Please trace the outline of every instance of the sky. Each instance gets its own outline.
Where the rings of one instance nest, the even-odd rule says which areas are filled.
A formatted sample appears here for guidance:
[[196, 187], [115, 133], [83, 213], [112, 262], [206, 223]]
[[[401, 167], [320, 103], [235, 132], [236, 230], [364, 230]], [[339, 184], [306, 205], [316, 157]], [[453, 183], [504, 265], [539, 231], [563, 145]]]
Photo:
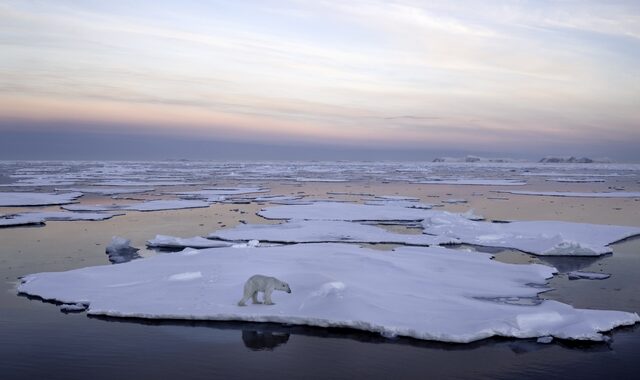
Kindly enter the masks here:
[[318, 0], [308, 1], [206, 1], [0, 0], [0, 159], [329, 159], [406, 160], [472, 154], [490, 157], [538, 158], [548, 155], [606, 157], [623, 162], [640, 162], [640, 1], [561, 0], [337, 1]]

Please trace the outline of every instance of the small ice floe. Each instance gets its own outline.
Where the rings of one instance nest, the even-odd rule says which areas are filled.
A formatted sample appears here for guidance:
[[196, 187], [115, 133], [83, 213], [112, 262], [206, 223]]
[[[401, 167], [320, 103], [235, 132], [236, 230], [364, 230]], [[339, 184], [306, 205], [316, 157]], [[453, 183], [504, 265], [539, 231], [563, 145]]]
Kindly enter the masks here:
[[135, 187], [137, 188], [116, 187], [96, 186], [91, 187], [80, 187], [60, 189], [56, 189], [56, 191], [71, 191], [83, 193], [98, 194], [109, 196], [109, 195], [126, 194], [132, 194], [143, 193], [147, 192], [154, 191], [154, 188], [143, 188]]
[[50, 212], [30, 212], [14, 214], [10, 215], [0, 216], [0, 227], [27, 225], [36, 225], [45, 224], [46, 221], [97, 221], [109, 219], [117, 215], [121, 215], [123, 214], [109, 213], [90, 213], [78, 212], [56, 211]]
[[210, 206], [210, 203], [199, 200], [152, 200], [130, 204], [95, 205], [77, 205], [63, 206], [64, 210], [77, 211], [112, 211], [116, 210], [131, 211], [157, 211], [183, 209], [198, 208], [205, 208]]
[[485, 219], [483, 216], [476, 213], [475, 213], [474, 209], [470, 209], [466, 212], [459, 214], [463, 217], [470, 220], [475, 221], [480, 221]]
[[192, 199], [202, 199], [211, 202], [217, 202], [223, 200], [226, 196], [269, 192], [269, 189], [261, 187], [233, 187], [225, 188], [219, 187], [221, 188], [207, 188], [202, 190], [174, 192], [168, 193], [180, 196], [181, 198]]
[[356, 221], [367, 221], [371, 220], [380, 221], [419, 221], [424, 219], [426, 210], [414, 209], [392, 205], [368, 205], [349, 203], [327, 202], [315, 202], [311, 204], [291, 205], [269, 207], [259, 210], [258, 215], [268, 219], [288, 219], [311, 220], [333, 220]]
[[606, 180], [602, 178], [547, 178], [546, 181], [554, 182], [567, 183], [599, 183], [606, 182]]
[[109, 261], [114, 264], [118, 264], [127, 262], [136, 259], [141, 257], [136, 253], [140, 250], [130, 245], [130, 240], [122, 237], [114, 236], [106, 248], [106, 252], [109, 258]]
[[454, 204], [458, 204], [467, 203], [467, 201], [466, 199], [462, 199], [450, 198], [452, 199], [447, 199], [440, 201], [443, 203]]
[[[604, 341], [602, 333], [622, 325], [632, 325], [640, 321], [636, 313], [617, 311], [578, 309], [558, 301], [546, 300], [528, 306], [488, 301], [475, 298], [517, 298], [536, 297], [556, 270], [540, 264], [508, 264], [495, 261], [487, 254], [459, 251], [437, 247], [403, 247], [388, 253], [346, 244], [299, 244], [255, 249], [218, 248], [187, 256], [179, 254], [160, 255], [119, 265], [90, 267], [68, 271], [33, 274], [23, 277], [17, 289], [20, 293], [68, 303], [79, 302], [91, 304], [87, 314], [121, 317], [198, 320], [223, 320], [283, 323], [324, 327], [354, 328], [390, 336], [405, 336], [417, 339], [464, 343], [496, 336], [522, 338], [552, 337], [562, 339]], [[269, 307], [238, 307], [237, 299], [247, 278], [256, 271], [287, 280], [293, 292]], [[218, 273], [215, 281], [199, 280]], [[123, 282], [129, 286], [112, 287]]]
[[593, 272], [578, 271], [574, 271], [572, 272], [568, 272], [567, 275], [569, 280], [587, 279], [590, 280], [603, 280], [608, 278], [611, 276], [610, 274]]
[[330, 242], [368, 243], [381, 243], [426, 246], [442, 244], [454, 244], [460, 242], [456, 239], [422, 234], [403, 234], [390, 232], [382, 228], [375, 226], [343, 221], [313, 221], [296, 220], [280, 224], [241, 224], [233, 228], [219, 230], [210, 234], [208, 238], [215, 238], [227, 240], [243, 240], [254, 239], [267, 242], [278, 243], [307, 243]]
[[58, 205], [73, 203], [78, 198], [82, 196], [83, 194], [79, 192], [61, 193], [63, 194], [47, 193], [23, 192], [0, 192], [0, 206], [35, 206]]
[[525, 181], [513, 179], [435, 179], [431, 180], [417, 181], [412, 183], [419, 184], [433, 184], [456, 185], [466, 185], [489, 186], [520, 186], [525, 185], [528, 183]]
[[226, 241], [209, 239], [201, 237], [182, 238], [164, 235], [156, 235], [156, 237], [147, 241], [146, 246], [154, 248], [168, 248], [172, 249], [181, 248], [209, 248], [228, 247], [234, 244]]
[[347, 182], [347, 179], [344, 179], [320, 178], [299, 177], [294, 179], [297, 182], [325, 182], [334, 183], [343, 182]]
[[502, 193], [506, 193], [520, 195], [543, 196], [566, 197], [578, 197], [601, 198], [640, 198], [640, 192], [570, 192], [546, 191], [511, 191], [501, 190], [494, 192]]
[[365, 205], [384, 206], [390, 206], [410, 208], [427, 210], [433, 208], [434, 206], [433, 204], [429, 204], [415, 201], [399, 200], [379, 200], [375, 199], [373, 200], [369, 200], [364, 202]]
[[253, 198], [253, 201], [258, 202], [272, 202], [279, 201], [277, 202], [290, 201], [295, 201], [299, 200], [303, 198], [302, 196], [297, 196], [277, 195], [273, 195], [269, 196], [265, 196], [257, 197]]

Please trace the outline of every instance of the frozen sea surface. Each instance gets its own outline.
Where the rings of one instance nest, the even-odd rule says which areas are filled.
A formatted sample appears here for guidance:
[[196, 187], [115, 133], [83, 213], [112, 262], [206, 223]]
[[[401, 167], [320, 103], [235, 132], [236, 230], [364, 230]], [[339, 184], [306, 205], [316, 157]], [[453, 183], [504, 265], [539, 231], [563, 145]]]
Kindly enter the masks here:
[[[486, 254], [437, 248], [406, 247], [386, 252], [339, 244], [307, 244], [265, 248], [223, 248], [162, 255], [113, 266], [90, 267], [66, 272], [33, 274], [24, 277], [18, 289], [22, 293], [68, 304], [88, 304], [87, 313], [91, 315], [164, 319], [232, 320], [258, 322], [272, 322], [325, 327], [346, 327], [379, 333], [385, 336], [406, 336], [418, 339], [465, 343], [494, 336], [525, 338], [549, 336], [564, 339], [603, 341], [601, 332], [640, 321], [636, 313], [577, 309], [556, 301], [544, 301], [526, 306], [494, 301], [490, 299], [536, 297], [556, 269], [538, 264], [522, 265], [499, 263]], [[253, 304], [243, 307], [237, 305], [246, 279], [257, 273], [272, 275], [289, 283], [293, 293], [273, 293], [274, 305]]]

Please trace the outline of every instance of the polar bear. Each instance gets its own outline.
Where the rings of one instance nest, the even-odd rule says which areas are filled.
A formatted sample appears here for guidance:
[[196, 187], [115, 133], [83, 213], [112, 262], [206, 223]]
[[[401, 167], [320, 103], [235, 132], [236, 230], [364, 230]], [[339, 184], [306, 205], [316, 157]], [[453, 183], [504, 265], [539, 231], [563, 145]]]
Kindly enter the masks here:
[[243, 298], [238, 302], [238, 306], [246, 306], [245, 302], [251, 297], [254, 304], [260, 304], [257, 298], [258, 292], [264, 292], [264, 305], [273, 305], [271, 298], [271, 293], [275, 290], [285, 291], [291, 294], [291, 290], [288, 284], [274, 277], [271, 277], [257, 274], [250, 277], [245, 284]]

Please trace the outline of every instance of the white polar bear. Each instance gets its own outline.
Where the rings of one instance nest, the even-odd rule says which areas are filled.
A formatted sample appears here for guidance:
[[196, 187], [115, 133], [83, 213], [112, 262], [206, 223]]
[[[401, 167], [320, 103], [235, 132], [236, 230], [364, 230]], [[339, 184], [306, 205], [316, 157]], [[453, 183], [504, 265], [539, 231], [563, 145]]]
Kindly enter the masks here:
[[242, 299], [238, 302], [238, 306], [246, 306], [245, 302], [251, 297], [254, 304], [260, 304], [257, 298], [258, 292], [264, 292], [264, 304], [269, 305], [273, 305], [271, 298], [271, 293], [275, 290], [285, 291], [291, 294], [291, 290], [288, 284], [276, 278], [262, 275], [254, 275], [248, 279], [244, 286], [244, 294]]

